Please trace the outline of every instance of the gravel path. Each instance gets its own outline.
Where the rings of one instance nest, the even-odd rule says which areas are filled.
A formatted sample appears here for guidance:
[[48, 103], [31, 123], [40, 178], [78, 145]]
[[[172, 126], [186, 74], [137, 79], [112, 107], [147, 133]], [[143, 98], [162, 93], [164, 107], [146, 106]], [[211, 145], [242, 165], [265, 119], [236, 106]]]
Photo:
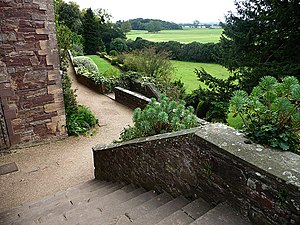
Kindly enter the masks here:
[[[77, 92], [77, 99], [79, 103], [88, 106], [95, 114], [99, 120], [100, 127], [96, 128], [96, 133], [92, 136], [69, 137], [65, 139], [49, 143], [27, 148], [21, 149], [6, 155], [0, 156], [0, 165], [2, 165], [13, 162], [17, 164], [19, 171], [4, 175], [0, 175], [0, 212], [19, 205], [23, 203], [33, 201], [53, 193], [67, 189], [67, 188], [84, 182], [93, 178], [93, 161], [91, 148], [96, 144], [108, 144], [118, 137], [123, 128], [132, 122], [132, 110], [115, 102], [106, 96], [98, 94], [79, 84], [73, 78], [73, 85]], [[74, 78], [70, 71], [69, 75]]]

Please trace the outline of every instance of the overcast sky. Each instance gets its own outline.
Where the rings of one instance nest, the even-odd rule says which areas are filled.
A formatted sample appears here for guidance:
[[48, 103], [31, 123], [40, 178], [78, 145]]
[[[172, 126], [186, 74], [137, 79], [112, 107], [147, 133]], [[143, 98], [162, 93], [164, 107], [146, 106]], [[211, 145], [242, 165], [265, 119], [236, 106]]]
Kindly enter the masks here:
[[71, 0], [77, 3], [82, 8], [87, 8], [91, 7], [93, 9], [100, 8], [107, 9], [109, 13], [113, 16], [113, 21], [122, 20], [126, 20], [136, 18], [145, 18], [158, 19], [175, 22], [176, 23], [191, 23], [196, 20], [198, 20], [202, 23], [209, 22], [215, 22], [224, 21], [224, 16], [229, 10], [234, 11], [234, 0], [163, 0], [150, 0], [146, 1], [142, 0]]

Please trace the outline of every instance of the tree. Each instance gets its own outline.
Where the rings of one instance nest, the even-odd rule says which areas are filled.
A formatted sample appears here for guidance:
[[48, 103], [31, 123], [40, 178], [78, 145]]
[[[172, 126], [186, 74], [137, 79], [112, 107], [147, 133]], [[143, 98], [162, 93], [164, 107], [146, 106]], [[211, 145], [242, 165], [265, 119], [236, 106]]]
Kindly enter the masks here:
[[157, 32], [163, 29], [162, 28], [162, 27], [160, 23], [156, 21], [150, 21], [150, 22], [146, 24], [146, 30], [149, 32]]
[[56, 1], [57, 6], [56, 10], [58, 22], [59, 24], [63, 24], [65, 25], [73, 32], [79, 33], [80, 30], [82, 25], [81, 21], [80, 10], [79, 5], [73, 2], [66, 3], [62, 1]]
[[193, 25], [195, 28], [199, 28], [198, 27], [200, 24], [201, 23], [197, 20], [196, 19], [193, 23]]
[[98, 23], [94, 14], [90, 7], [85, 12], [83, 16], [82, 27], [83, 25], [83, 33], [82, 35], [84, 39], [84, 52], [87, 54], [96, 54], [97, 50], [98, 51], [101, 40], [99, 36], [98, 27]]
[[249, 92], [253, 87], [257, 85], [261, 77], [269, 75], [280, 79], [284, 76], [293, 76], [300, 77], [300, 44], [299, 46], [300, 31], [299, 27], [300, 21], [300, 7], [299, 0], [285, 0], [281, 1], [275, 0], [236, 0], [235, 4], [237, 9], [237, 13], [229, 13], [226, 18], [226, 22], [221, 40], [221, 44], [223, 48], [223, 53], [221, 59], [222, 64], [236, 75], [241, 88]]
[[110, 50], [115, 50], [120, 53], [128, 50], [128, 47], [125, 40], [120, 38], [117, 38], [113, 40], [112, 41], [110, 44]]
[[123, 23], [122, 21], [121, 26], [120, 28], [122, 32], [127, 33], [131, 31], [132, 29], [131, 23], [128, 21], [124, 22]]

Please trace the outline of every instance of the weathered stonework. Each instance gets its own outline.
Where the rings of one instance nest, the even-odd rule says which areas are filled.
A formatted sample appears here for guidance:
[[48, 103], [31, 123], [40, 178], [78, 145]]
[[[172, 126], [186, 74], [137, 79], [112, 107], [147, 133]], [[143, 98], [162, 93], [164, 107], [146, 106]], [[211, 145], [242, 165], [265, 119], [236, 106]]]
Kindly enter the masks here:
[[59, 61], [55, 30], [54, 13], [54, 5], [53, 0], [45, 0], [41, 1], [33, 0], [0, 0], [0, 95], [2, 104], [11, 146], [23, 145], [29, 143], [42, 141], [46, 139], [57, 138], [62, 137], [66, 135], [65, 124], [65, 116], [60, 74], [59, 71]]
[[93, 148], [94, 154], [95, 178], [103, 180], [112, 181], [122, 181], [135, 184], [151, 190], [166, 191], [175, 196], [182, 195], [192, 199], [200, 197], [214, 204], [224, 201], [228, 201], [251, 219], [255, 225], [277, 225], [300, 224], [300, 156], [289, 152], [283, 152], [271, 149], [267, 149], [257, 144], [246, 144], [242, 134], [231, 128], [221, 124], [206, 124], [202, 128], [198, 128], [167, 134], [138, 139], [120, 144], [103, 146], [99, 145]]
[[116, 87], [115, 89], [114, 87], [115, 99], [116, 101], [130, 108], [134, 109], [138, 107], [142, 108], [143, 109], [150, 103], [151, 99], [148, 98], [143, 95], [136, 92], [131, 91], [120, 87]]

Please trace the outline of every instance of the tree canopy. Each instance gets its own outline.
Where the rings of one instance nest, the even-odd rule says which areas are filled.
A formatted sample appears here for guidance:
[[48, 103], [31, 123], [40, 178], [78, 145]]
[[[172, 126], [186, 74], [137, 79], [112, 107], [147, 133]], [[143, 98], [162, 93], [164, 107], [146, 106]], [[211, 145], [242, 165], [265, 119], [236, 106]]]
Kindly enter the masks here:
[[133, 30], [148, 30], [147, 27], [148, 25], [149, 27], [149, 23], [151, 23], [155, 22], [156, 24], [160, 24], [161, 29], [159, 30], [181, 30], [182, 28], [181, 26], [175, 23], [171, 22], [164, 21], [156, 19], [149, 19], [137, 18], [135, 19], [130, 19], [129, 21]]
[[284, 76], [293, 76], [300, 77], [300, 47], [299, 43], [300, 33], [300, 5], [298, 0], [236, 0], [235, 2], [237, 13], [229, 13], [227, 16], [223, 34], [221, 38], [221, 44], [224, 50], [221, 59], [221, 63], [230, 70], [237, 74], [242, 88], [248, 91], [258, 84], [260, 78], [267, 75], [273, 76], [280, 79]]

